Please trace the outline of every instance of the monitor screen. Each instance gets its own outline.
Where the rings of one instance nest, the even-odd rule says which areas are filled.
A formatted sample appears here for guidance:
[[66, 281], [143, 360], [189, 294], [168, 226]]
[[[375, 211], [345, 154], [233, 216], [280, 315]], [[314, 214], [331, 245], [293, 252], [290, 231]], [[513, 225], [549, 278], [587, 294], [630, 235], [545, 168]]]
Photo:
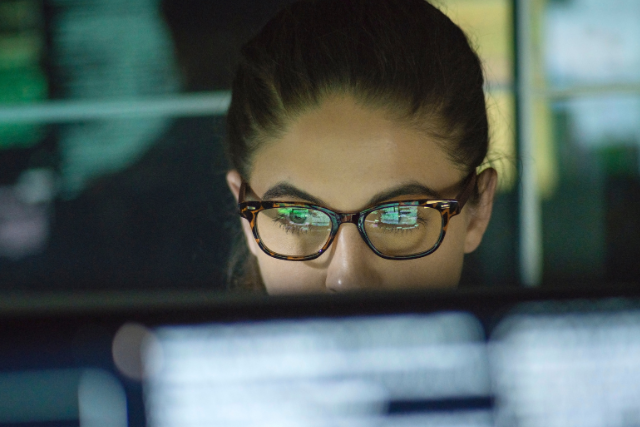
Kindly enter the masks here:
[[242, 426], [333, 426], [350, 425], [408, 426], [412, 425], [491, 426], [492, 410], [490, 375], [482, 328], [474, 317], [465, 313], [446, 312], [431, 314], [406, 314], [292, 321], [284, 320], [250, 323], [160, 327], [153, 332], [155, 339], [147, 340], [144, 362], [150, 372], [144, 384], [149, 426], [192, 426], [211, 425]]
[[26, 309], [3, 312], [0, 330], [0, 426], [147, 426], [152, 427], [222, 425], [227, 426], [581, 426], [629, 426], [640, 420], [637, 404], [640, 390], [640, 307], [637, 289], [555, 291], [435, 292], [327, 296], [203, 300], [198, 304], [123, 303], [98, 310], [69, 305], [63, 309]]

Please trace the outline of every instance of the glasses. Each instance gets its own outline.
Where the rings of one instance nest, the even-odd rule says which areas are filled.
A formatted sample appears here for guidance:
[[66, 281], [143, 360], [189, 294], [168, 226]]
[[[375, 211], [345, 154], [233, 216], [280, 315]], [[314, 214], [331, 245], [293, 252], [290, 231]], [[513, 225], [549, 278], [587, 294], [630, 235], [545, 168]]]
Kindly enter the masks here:
[[249, 221], [256, 242], [265, 253], [275, 258], [294, 261], [303, 261], [315, 259], [328, 249], [335, 237], [341, 224], [352, 223], [356, 225], [361, 236], [372, 251], [382, 258], [398, 260], [420, 258], [433, 253], [443, 241], [451, 217], [459, 214], [471, 195], [476, 183], [476, 174], [474, 170], [463, 182], [463, 188], [456, 199], [420, 199], [379, 204], [354, 213], [337, 212], [322, 206], [295, 202], [261, 201], [244, 201], [246, 191], [251, 189], [243, 182], [240, 191], [238, 208], [241, 216]]

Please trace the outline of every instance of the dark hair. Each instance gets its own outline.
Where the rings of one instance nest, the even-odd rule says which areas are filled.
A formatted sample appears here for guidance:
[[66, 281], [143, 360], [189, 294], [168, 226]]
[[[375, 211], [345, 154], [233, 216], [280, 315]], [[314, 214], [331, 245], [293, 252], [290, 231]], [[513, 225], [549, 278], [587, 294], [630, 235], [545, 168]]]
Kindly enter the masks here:
[[228, 133], [227, 150], [231, 164], [245, 180], [249, 179], [253, 154], [261, 144], [282, 134], [290, 121], [305, 111], [318, 105], [329, 95], [349, 95], [363, 105], [381, 108], [391, 116], [423, 131], [436, 140], [459, 168], [469, 172], [484, 162], [488, 149], [488, 123], [483, 89], [484, 79], [480, 61], [461, 29], [439, 10], [425, 0], [303, 0], [292, 4], [281, 11], [252, 39], [242, 48], [240, 62], [232, 85], [232, 99], [227, 118]]

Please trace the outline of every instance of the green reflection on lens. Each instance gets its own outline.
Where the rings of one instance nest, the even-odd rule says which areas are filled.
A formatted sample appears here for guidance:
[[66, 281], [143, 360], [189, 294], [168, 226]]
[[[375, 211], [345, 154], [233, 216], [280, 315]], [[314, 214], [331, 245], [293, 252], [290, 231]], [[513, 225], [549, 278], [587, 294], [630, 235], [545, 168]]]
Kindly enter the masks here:
[[330, 218], [322, 212], [311, 209], [294, 207], [289, 208], [278, 208], [278, 215], [289, 220], [291, 223], [298, 224], [307, 224], [313, 226], [319, 226], [324, 227], [330, 225]]
[[381, 209], [380, 221], [385, 224], [394, 225], [401, 225], [416, 226], [418, 219], [418, 210], [417, 206], [395, 206]]

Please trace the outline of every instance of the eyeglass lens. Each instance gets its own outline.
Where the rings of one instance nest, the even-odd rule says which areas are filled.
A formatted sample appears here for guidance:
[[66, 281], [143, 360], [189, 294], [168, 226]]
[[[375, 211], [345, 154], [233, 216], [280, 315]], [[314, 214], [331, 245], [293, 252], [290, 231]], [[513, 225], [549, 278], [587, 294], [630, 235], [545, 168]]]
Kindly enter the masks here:
[[408, 256], [426, 252], [436, 245], [440, 237], [442, 226], [441, 213], [437, 210], [432, 208], [419, 206], [393, 206], [372, 211], [365, 217], [364, 224], [365, 232], [374, 247], [383, 254], [389, 256]]
[[318, 253], [330, 237], [332, 226], [330, 217], [322, 211], [300, 207], [289, 207], [285, 208], [276, 208], [263, 210], [258, 214], [256, 222], [258, 233], [264, 244], [272, 251], [284, 256], [306, 256]]
[[[433, 208], [418, 206], [391, 206], [372, 211], [364, 219], [365, 232], [371, 243], [381, 254], [388, 256], [409, 256], [426, 252], [433, 248], [438, 242], [442, 229], [442, 218], [440, 212]], [[330, 217], [322, 211], [301, 207], [289, 207], [267, 209], [260, 212], [256, 218], [258, 233], [264, 245], [272, 251], [280, 255], [300, 257], [313, 255], [319, 252], [330, 237], [332, 225]]]

